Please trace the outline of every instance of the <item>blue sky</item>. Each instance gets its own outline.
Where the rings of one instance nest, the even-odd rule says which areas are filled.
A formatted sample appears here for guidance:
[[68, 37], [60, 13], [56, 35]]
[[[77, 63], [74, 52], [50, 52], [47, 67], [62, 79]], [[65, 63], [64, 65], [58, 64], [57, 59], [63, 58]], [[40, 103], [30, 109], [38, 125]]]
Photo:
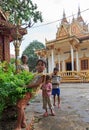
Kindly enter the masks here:
[[[28, 34], [24, 36], [20, 49], [20, 57], [23, 51], [29, 44], [31, 42], [34, 40], [37, 40], [43, 43], [44, 45], [45, 43], [45, 37], [48, 41], [49, 40], [55, 39], [55, 36], [57, 31], [57, 27], [59, 27], [61, 18], [62, 18], [63, 14], [63, 10], [65, 10], [66, 16], [66, 17], [71, 16], [74, 14], [77, 14], [78, 10], [78, 7], [80, 7], [80, 11], [84, 11], [81, 14], [83, 18], [86, 23], [89, 23], [89, 6], [88, 7], [89, 0], [32, 0], [34, 4], [35, 3], [36, 3], [38, 7], [38, 10], [42, 12], [43, 22], [44, 23], [38, 23], [34, 25], [36, 26], [48, 23], [55, 21], [56, 21], [58, 22], [54, 22], [54, 23], [43, 26], [41, 26], [33, 28], [28, 29]], [[10, 53], [13, 54], [14, 54], [14, 48], [12, 42], [11, 45]], [[72, 17], [68, 18], [68, 21], [72, 22], [71, 21]], [[76, 18], [77, 16], [78, 15], [73, 16]], [[87, 11], [85, 11], [84, 10], [88, 9]]]

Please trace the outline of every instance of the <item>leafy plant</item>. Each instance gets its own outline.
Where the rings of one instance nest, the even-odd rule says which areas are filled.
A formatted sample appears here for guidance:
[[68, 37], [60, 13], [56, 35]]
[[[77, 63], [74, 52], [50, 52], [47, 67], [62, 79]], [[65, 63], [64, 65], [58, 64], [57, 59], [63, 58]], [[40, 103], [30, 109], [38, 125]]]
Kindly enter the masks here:
[[38, 9], [37, 4], [35, 4], [31, 1], [33, 0], [0, 0], [0, 5], [2, 8], [6, 13], [9, 19], [9, 21], [15, 24], [17, 24], [20, 22], [18, 21], [26, 22], [29, 28], [30, 27], [33, 25], [33, 24], [38, 22], [39, 21], [43, 22], [42, 21], [42, 17], [41, 12], [36, 9]]
[[[19, 99], [23, 97], [24, 95], [28, 90], [29, 89], [26, 89], [25, 85], [29, 83], [30, 83], [34, 76], [34, 74], [26, 71], [23, 71], [17, 74], [15, 74], [15, 70], [13, 65], [7, 64], [5, 61], [4, 63], [0, 63], [0, 118], [4, 109], [10, 106], [12, 106], [16, 105], [16, 104], [18, 100]], [[32, 91], [30, 88], [29, 91]]]

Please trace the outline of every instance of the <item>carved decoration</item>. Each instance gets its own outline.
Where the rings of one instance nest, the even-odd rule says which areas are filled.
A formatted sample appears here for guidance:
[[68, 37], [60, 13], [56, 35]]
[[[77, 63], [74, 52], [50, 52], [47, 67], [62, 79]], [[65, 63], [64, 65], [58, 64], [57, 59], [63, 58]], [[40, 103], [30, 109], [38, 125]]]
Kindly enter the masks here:
[[63, 26], [60, 32], [58, 37], [60, 38], [64, 38], [64, 37], [68, 36], [68, 35], [65, 29], [64, 28]]

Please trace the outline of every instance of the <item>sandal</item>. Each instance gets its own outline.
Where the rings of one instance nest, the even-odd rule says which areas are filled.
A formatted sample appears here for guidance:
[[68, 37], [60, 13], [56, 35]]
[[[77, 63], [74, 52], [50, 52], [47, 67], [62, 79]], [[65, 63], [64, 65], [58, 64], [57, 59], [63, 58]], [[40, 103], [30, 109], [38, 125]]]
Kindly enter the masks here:
[[46, 112], [42, 115], [45, 117], [49, 116], [48, 115], [48, 113]]

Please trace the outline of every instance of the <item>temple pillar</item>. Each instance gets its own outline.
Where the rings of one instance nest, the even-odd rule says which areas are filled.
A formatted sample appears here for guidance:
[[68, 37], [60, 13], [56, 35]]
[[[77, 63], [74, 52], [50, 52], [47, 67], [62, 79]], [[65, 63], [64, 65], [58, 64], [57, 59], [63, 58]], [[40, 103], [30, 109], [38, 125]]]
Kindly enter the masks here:
[[70, 42], [71, 52], [71, 61], [72, 67], [72, 71], [74, 71], [74, 58], [73, 45], [73, 41]]
[[51, 57], [49, 57], [48, 60], [48, 73], [52, 72], [51, 71]]
[[63, 59], [62, 64], [62, 71], [65, 71], [65, 61]]
[[60, 71], [60, 48], [58, 48], [58, 57], [59, 69], [59, 73]]
[[75, 46], [76, 50], [76, 70], [79, 71], [79, 61], [78, 50], [78, 46], [77, 45]]
[[52, 57], [51, 61], [52, 61], [51, 67], [51, 71], [53, 71], [54, 67], [54, 52], [52, 48], [51, 53], [51, 59]]
[[54, 60], [54, 44], [51, 44], [51, 45], [47, 47], [46, 55], [46, 59], [48, 56], [48, 72], [51, 73], [52, 73], [55, 65]]

